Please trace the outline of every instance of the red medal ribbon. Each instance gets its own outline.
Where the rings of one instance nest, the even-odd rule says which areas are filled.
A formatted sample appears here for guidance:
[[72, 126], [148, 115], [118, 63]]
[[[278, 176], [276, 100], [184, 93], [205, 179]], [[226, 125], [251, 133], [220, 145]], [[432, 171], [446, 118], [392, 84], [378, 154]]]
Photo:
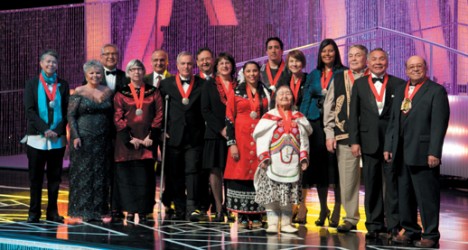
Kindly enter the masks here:
[[352, 70], [348, 70], [348, 75], [351, 81], [352, 86], [353, 85], [355, 80], [354, 77], [353, 72], [352, 74]]
[[233, 89], [234, 85], [232, 82], [233, 81], [229, 82], [229, 86], [226, 88], [224, 83], [221, 77], [217, 76], [215, 79], [216, 85], [217, 83], [217, 88], [220, 95], [221, 102], [224, 104], [226, 104], [228, 94], [229, 94], [232, 89]]
[[385, 74], [382, 86], [380, 92], [381, 93], [377, 93], [377, 91], [372, 80], [372, 76], [370, 74], [368, 77], [368, 82], [371, 89], [374, 95], [377, 102], [382, 102], [386, 87], [388, 82], [388, 78], [389, 78], [387, 74]]
[[298, 100], [298, 95], [300, 87], [300, 85], [302, 78], [298, 78], [296, 82], [294, 84], [294, 76], [292, 76], [290, 82], [290, 87], [293, 92], [295, 103], [296, 105]]
[[55, 99], [57, 87], [58, 80], [56, 79], [54, 83], [53, 84], [52, 92], [51, 93], [48, 87], [47, 88], [47, 84], [44, 79], [41, 73], [39, 76], [39, 78], [42, 84], [46, 94], [49, 100], [50, 101], [54, 101]]
[[277, 74], [276, 73], [274, 80], [271, 73], [270, 65], [271, 64], [267, 63], [266, 68], [266, 73], [271, 87], [272, 86], [276, 86], [277, 83], [284, 69], [285, 65], [284, 61], [281, 61]]
[[[329, 83], [333, 73], [331, 69], [326, 75], [325, 73], [325, 69], [322, 73], [321, 79], [321, 83], [322, 89], [327, 89]], [[352, 77], [354, 83], [354, 76], [353, 78]]]
[[138, 109], [142, 109], [144, 97], [145, 87], [144, 83], [140, 88], [140, 94], [139, 99], [137, 95], [135, 86], [131, 83], [129, 84], [132, 95], [135, 102], [136, 108]]
[[179, 74], [180, 73], [177, 73], [175, 79], [176, 77], [176, 84], [178, 88], [180, 95], [181, 93], [182, 98], [187, 98], [189, 97], [194, 85], [194, 77], [191, 77], [190, 84], [189, 88], [188, 88], [187, 92], [185, 92], [182, 86], [181, 80]]
[[258, 90], [255, 96], [252, 96], [252, 92], [251, 92], [249, 84], [246, 84], [246, 90], [250, 105], [251, 112], [252, 111], [258, 112], [257, 111], [260, 105], [260, 100]]
[[282, 118], [283, 122], [283, 126], [285, 131], [285, 134], [289, 134], [291, 133], [292, 121], [292, 114], [291, 110], [287, 110], [286, 113], [286, 115], [282, 108], [278, 108], [279, 113]]
[[[351, 80], [351, 84], [353, 85], [355, 80], [354, 77], [354, 76], [351, 69], [348, 70], [348, 75]], [[367, 76], [371, 74], [370, 73], [369, 69], [366, 69], [364, 73], [363, 72], [363, 76]]]
[[405, 88], [405, 99], [408, 99], [412, 101], [412, 100], [414, 96], [419, 90], [424, 83], [426, 82], [427, 78], [426, 76], [421, 84], [417, 84], [411, 95], [409, 95], [409, 91], [410, 81], [409, 79]]

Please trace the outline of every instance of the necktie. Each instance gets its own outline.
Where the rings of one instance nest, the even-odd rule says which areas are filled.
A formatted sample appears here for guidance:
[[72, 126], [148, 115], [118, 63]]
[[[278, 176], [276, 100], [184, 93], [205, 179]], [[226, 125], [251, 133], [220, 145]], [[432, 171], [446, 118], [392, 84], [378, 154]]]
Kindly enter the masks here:
[[158, 87], [160, 84], [161, 79], [162, 79], [161, 75], [159, 75], [155, 78], [154, 85], [156, 87]]
[[378, 81], [382, 82], [382, 79], [380, 78], [372, 78], [372, 81], [374, 84]]
[[106, 75], [113, 74], [111, 75], [116, 75], [116, 71], [115, 70], [113, 71], [106, 71]]

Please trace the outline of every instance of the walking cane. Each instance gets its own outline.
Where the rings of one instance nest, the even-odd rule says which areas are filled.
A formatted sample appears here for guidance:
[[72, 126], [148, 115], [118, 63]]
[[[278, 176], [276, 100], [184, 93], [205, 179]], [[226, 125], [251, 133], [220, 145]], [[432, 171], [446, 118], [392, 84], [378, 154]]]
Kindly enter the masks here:
[[[168, 107], [169, 95], [165, 95], [165, 103], [164, 122], [163, 142], [162, 154], [162, 158], [160, 178], [160, 192], [159, 215], [162, 215], [161, 214], [162, 208], [162, 198], [163, 188], [164, 172], [166, 153], [166, 143], [167, 139], [165, 134], [167, 130], [167, 125]], [[162, 220], [161, 216], [160, 217]]]

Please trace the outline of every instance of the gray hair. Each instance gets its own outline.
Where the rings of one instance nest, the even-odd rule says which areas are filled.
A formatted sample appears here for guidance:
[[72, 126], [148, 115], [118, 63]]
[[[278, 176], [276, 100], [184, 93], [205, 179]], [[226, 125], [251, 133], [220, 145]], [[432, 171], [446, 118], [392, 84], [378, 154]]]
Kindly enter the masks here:
[[179, 53], [177, 57], [177, 63], [179, 63], [181, 58], [181, 57], [186, 56], [190, 56], [192, 57], [192, 61], [193, 61], [193, 57], [192, 54], [186, 51], [183, 51]]
[[42, 61], [43, 61], [47, 55], [54, 57], [58, 62], [58, 54], [55, 50], [49, 49], [46, 50], [41, 54], [39, 58], [41, 62]]
[[147, 74], [146, 73], [146, 70], [144, 65], [141, 61], [137, 59], [134, 59], [132, 60], [127, 64], [126, 69], [126, 76], [129, 77], [130, 77], [129, 73], [131, 68], [136, 66], [137, 67], [141, 67], [143, 70], [143, 75]]
[[94, 68], [98, 68], [102, 75], [104, 75], [104, 69], [101, 63], [97, 60], [93, 60], [95, 59], [91, 60], [90, 60], [83, 64], [83, 70], [86, 76], [86, 72], [89, 72], [87, 71]]
[[374, 48], [376, 49], [372, 49], [369, 53], [367, 57], [368, 61], [370, 58], [370, 54], [376, 51], [379, 51], [384, 53], [386, 57], [387, 60], [389, 57], [389, 55], [387, 51], [386, 51], [382, 48]]
[[107, 47], [111, 47], [116, 48], [114, 49], [118, 52], [116, 53], [119, 53], [119, 51], [118, 47], [114, 44], [108, 43], [109, 44], [105, 44], [101, 49], [101, 54], [104, 54], [104, 49]]
[[363, 46], [365, 45], [360, 44], [356, 44], [351, 46], [350, 45], [349, 50], [353, 48], [355, 48], [359, 49], [364, 52], [367, 57], [368, 51], [367, 47]]

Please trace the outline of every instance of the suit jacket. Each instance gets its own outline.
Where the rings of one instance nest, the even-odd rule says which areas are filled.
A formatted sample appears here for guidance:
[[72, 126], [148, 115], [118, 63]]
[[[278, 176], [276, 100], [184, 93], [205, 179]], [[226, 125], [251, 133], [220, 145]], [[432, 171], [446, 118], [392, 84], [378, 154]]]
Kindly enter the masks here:
[[182, 103], [182, 97], [176, 84], [175, 76], [173, 76], [162, 80], [160, 87], [161, 94], [164, 99], [167, 95], [169, 98], [169, 104], [167, 118], [167, 129], [166, 133], [168, 133], [170, 137], [167, 142], [169, 146], [177, 147], [184, 143], [188, 143], [192, 146], [199, 146], [203, 144], [204, 140], [205, 123], [201, 111], [201, 99], [202, 85], [204, 81], [197, 76], [193, 76], [195, 79], [192, 91], [189, 97], [189, 102], [187, 106]]
[[[38, 90], [39, 78], [40, 77], [36, 76], [26, 82], [24, 93], [24, 102], [25, 112], [27, 120], [27, 135], [37, 135], [44, 134], [44, 132], [50, 128], [50, 124], [52, 124], [53, 118], [53, 114], [52, 109], [49, 108], [49, 124], [46, 123], [40, 118], [38, 108]], [[70, 92], [68, 82], [58, 77], [58, 83], [60, 83], [60, 87], [56, 90], [59, 91], [61, 96], [62, 120], [53, 131], [59, 135], [57, 136], [66, 135], [67, 115], [67, 111]]]
[[[397, 155], [397, 148], [402, 138], [403, 140], [403, 146], [402, 150], [405, 164], [416, 166], [427, 166], [428, 155], [432, 155], [440, 159], [442, 155], [443, 142], [448, 126], [450, 111], [447, 93], [444, 87], [430, 80], [427, 80], [414, 96], [412, 102], [412, 108], [407, 114], [403, 114], [400, 108], [405, 95], [405, 90], [406, 84], [398, 88], [395, 93], [394, 103], [392, 109], [390, 122], [386, 132], [384, 151], [392, 152], [394, 158], [401, 157]], [[407, 116], [403, 119], [402, 120], [402, 116]]]
[[366, 154], [382, 153], [387, 126], [390, 119], [391, 109], [394, 97], [395, 89], [401, 86], [404, 86], [404, 80], [388, 74], [388, 80], [385, 92], [385, 97], [384, 106], [381, 114], [378, 113], [378, 109], [375, 97], [368, 83], [368, 77], [363, 77], [356, 80], [352, 89], [352, 94], [350, 106], [349, 129], [349, 140], [350, 144], [360, 144], [362, 152]]
[[[122, 88], [126, 87], [130, 82], [130, 79], [127, 77], [125, 72], [119, 69], [116, 69], [116, 78], [115, 89], [112, 91], [115, 93], [119, 92]], [[105, 72], [102, 80], [101, 85], [106, 86], [108, 86], [106, 81]], [[87, 84], [86, 80], [83, 80], [82, 85], [83, 85]]]
[[[154, 82], [154, 72], [151, 73], [144, 76], [143, 81], [147, 84], [153, 86]], [[165, 76], [165, 80], [166, 79], [172, 76], [167, 70], [166, 70], [163, 75]]]
[[224, 138], [221, 134], [222, 129], [226, 126], [225, 122], [226, 114], [226, 105], [221, 100], [220, 96], [215, 79], [210, 77], [210, 80], [205, 80], [202, 86], [201, 104], [202, 112], [203, 117], [206, 122], [205, 139], [220, 139]]

